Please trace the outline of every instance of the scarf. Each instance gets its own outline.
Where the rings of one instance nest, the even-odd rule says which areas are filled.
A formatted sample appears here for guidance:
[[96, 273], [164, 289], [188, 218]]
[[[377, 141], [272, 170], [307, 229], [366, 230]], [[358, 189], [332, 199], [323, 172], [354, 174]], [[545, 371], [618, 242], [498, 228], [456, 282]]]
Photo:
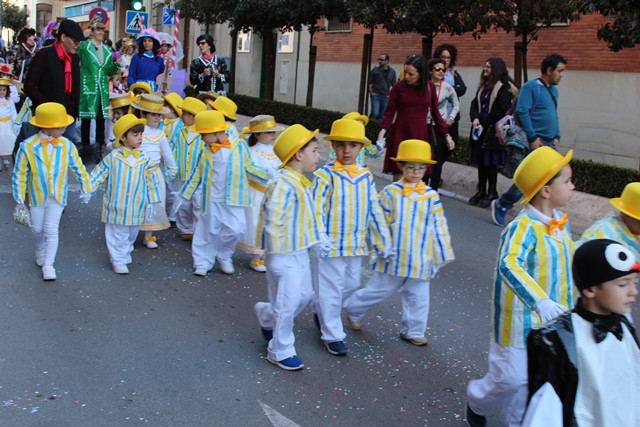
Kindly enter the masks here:
[[56, 51], [58, 57], [64, 64], [65, 90], [64, 88], [65, 93], [72, 93], [72, 58], [70, 54], [63, 48], [59, 41], [55, 41], [53, 45]]

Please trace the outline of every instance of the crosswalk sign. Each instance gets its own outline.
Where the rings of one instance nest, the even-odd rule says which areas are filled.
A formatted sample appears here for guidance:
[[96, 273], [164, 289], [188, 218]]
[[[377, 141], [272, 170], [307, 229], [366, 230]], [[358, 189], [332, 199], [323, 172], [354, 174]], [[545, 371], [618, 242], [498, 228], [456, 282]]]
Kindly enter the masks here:
[[139, 34], [143, 28], [144, 29], [148, 27], [148, 12], [143, 12], [131, 10], [126, 10], [125, 32], [129, 34]]
[[162, 25], [170, 26], [175, 25], [175, 21], [176, 9], [174, 8], [165, 7], [164, 9], [163, 7], [163, 12]]

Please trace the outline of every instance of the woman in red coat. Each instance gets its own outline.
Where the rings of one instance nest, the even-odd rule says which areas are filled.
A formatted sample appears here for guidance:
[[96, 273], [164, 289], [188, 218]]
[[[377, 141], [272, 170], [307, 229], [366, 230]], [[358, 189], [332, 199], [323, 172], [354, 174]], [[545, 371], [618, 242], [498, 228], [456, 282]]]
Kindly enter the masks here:
[[[402, 174], [396, 163], [389, 159], [396, 156], [399, 144], [403, 141], [409, 139], [418, 139], [427, 141], [433, 146], [438, 143], [446, 143], [449, 150], [453, 150], [455, 144], [449, 133], [446, 125], [439, 112], [437, 95], [434, 84], [430, 79], [426, 59], [421, 55], [414, 54], [407, 57], [404, 66], [404, 80], [396, 83], [391, 89], [389, 103], [384, 113], [378, 140], [382, 140], [389, 129], [390, 134], [386, 146], [385, 158], [383, 172], [392, 173], [395, 181], [401, 178]], [[430, 111], [435, 124], [431, 132], [427, 125], [427, 116]]]

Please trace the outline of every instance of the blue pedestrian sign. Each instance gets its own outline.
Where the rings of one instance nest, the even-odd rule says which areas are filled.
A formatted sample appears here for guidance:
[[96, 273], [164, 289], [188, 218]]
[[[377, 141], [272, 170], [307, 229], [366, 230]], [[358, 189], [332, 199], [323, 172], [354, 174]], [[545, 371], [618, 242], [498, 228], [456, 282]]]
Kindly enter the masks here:
[[129, 34], [139, 34], [142, 29], [148, 28], [149, 21], [148, 20], [148, 12], [143, 12], [131, 10], [126, 10], [125, 32]]
[[176, 9], [175, 8], [171, 8], [165, 7], [164, 9], [163, 7], [163, 12], [162, 25], [170, 26], [175, 25], [176, 15]]

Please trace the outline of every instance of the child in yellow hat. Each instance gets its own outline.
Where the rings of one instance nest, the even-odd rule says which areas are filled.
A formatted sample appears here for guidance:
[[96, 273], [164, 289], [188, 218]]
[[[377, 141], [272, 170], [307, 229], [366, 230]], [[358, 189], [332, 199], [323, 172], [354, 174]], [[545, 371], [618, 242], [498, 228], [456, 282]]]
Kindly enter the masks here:
[[528, 155], [519, 166], [514, 174], [514, 182], [524, 195], [522, 202], [525, 206], [515, 219], [503, 230], [498, 253], [491, 314], [492, 328], [489, 356], [489, 371], [483, 378], [471, 381], [467, 388], [468, 405], [467, 417], [475, 425], [486, 421], [485, 416], [495, 407], [499, 407], [501, 425], [520, 425], [527, 401], [527, 364], [526, 339], [532, 329], [539, 327], [573, 307], [575, 302], [571, 276], [571, 261], [576, 247], [571, 238], [566, 215], [557, 210], [568, 204], [574, 188], [570, 163], [573, 153], [571, 149], [565, 157], [550, 147], [540, 147]]
[[76, 177], [85, 193], [89, 192], [91, 188], [88, 175], [75, 146], [71, 141], [62, 136], [67, 126], [74, 122], [73, 117], [67, 114], [64, 104], [50, 102], [41, 104], [36, 108], [35, 115], [29, 122], [40, 129], [38, 133], [21, 142], [16, 157], [12, 180], [13, 197], [18, 205], [24, 206], [27, 192], [29, 196], [31, 223], [31, 228], [35, 238], [35, 250], [36, 264], [41, 267], [43, 280], [56, 280], [56, 273], [54, 263], [58, 247], [60, 219], [67, 201], [68, 183], [68, 169]]
[[311, 193], [311, 184], [302, 173], [315, 171], [319, 158], [317, 136], [318, 130], [311, 131], [299, 124], [294, 124], [281, 133], [274, 145], [274, 151], [282, 163], [282, 172], [269, 182], [265, 190], [257, 231], [261, 248], [266, 252], [268, 293], [269, 301], [256, 303], [254, 308], [263, 336], [268, 342], [267, 360], [285, 370], [299, 370], [305, 366], [297, 355], [293, 327], [294, 318], [313, 300], [313, 292], [308, 249], [319, 246], [318, 251], [325, 254], [333, 248], [322, 231], [321, 220], [316, 212]]
[[[366, 165], [365, 161], [365, 157], [376, 158], [381, 157], [384, 152], [384, 148], [383, 141], [378, 141], [365, 146], [358, 154], [357, 162], [364, 166]], [[351, 112], [344, 115], [341, 119], [347, 119], [356, 120], [363, 124], [365, 128], [369, 121], [368, 115], [361, 114], [357, 112]], [[330, 158], [334, 161], [336, 157], [333, 148], [330, 153]]]
[[314, 257], [315, 291], [315, 306], [323, 344], [330, 355], [345, 356], [349, 351], [344, 343], [345, 334], [341, 318], [342, 303], [360, 286], [360, 278], [363, 258], [373, 250], [382, 258], [387, 258], [391, 246], [391, 238], [378, 198], [373, 175], [368, 168], [358, 164], [357, 157], [363, 147], [372, 144], [365, 136], [364, 125], [357, 120], [340, 119], [333, 122], [330, 134], [323, 138], [331, 142], [337, 159], [316, 170], [313, 190], [315, 206], [321, 217], [329, 238], [336, 243], [336, 249], [326, 257]]
[[[181, 117], [176, 123], [169, 139], [169, 143], [178, 167], [176, 179], [172, 184], [174, 190], [179, 191], [184, 183], [194, 172], [198, 164], [204, 145], [201, 139], [201, 135], [194, 128], [196, 114], [207, 110], [205, 104], [201, 101], [193, 97], [186, 97], [181, 105]], [[197, 196], [189, 200], [176, 201], [169, 215], [169, 220], [175, 220], [179, 235], [182, 240], [191, 241], [193, 236], [195, 223], [200, 213], [199, 197]]]
[[102, 220], [105, 224], [105, 236], [113, 271], [118, 274], [129, 274], [127, 264], [132, 263], [131, 255], [140, 226], [144, 223], [148, 203], [157, 205], [161, 200], [161, 190], [156, 179], [158, 166], [156, 162], [152, 161], [141, 149], [146, 120], [137, 118], [134, 114], [126, 114], [116, 122], [113, 129], [116, 139], [115, 149], [102, 160], [91, 173], [91, 189], [95, 192], [103, 181], [108, 181], [103, 201]]
[[16, 125], [17, 113], [15, 106], [10, 94], [11, 80], [7, 78], [0, 78], [0, 160], [2, 164], [0, 164], [0, 172], [3, 164], [5, 169], [9, 169], [11, 164], [10, 161], [16, 138], [20, 127]]
[[108, 152], [112, 151], [115, 147], [116, 141], [113, 129], [114, 124], [123, 116], [129, 113], [130, 107], [135, 98], [129, 92], [123, 94], [111, 95], [109, 99], [109, 107], [106, 108], [110, 113], [110, 119], [107, 123], [107, 142], [106, 147]]
[[269, 178], [266, 170], [253, 164], [246, 142], [239, 138], [232, 142], [226, 132], [229, 126], [221, 112], [208, 110], [197, 114], [195, 118], [195, 131], [200, 133], [202, 141], [208, 146], [203, 149], [197, 166], [185, 182], [180, 192], [180, 196], [188, 200], [192, 199], [196, 190], [200, 191], [200, 215], [195, 223], [192, 245], [192, 253], [194, 261], [195, 275], [204, 276], [218, 263], [223, 273], [232, 275], [235, 271], [232, 260], [236, 246], [246, 229], [244, 207], [252, 205], [249, 195], [249, 177], [258, 184], [264, 186]]
[[226, 96], [220, 95], [215, 100], [207, 99], [206, 104], [214, 110], [221, 112], [224, 116], [229, 124], [227, 131], [230, 140], [233, 141], [238, 138], [240, 134], [234, 123], [237, 119], [236, 114], [238, 108], [235, 102]]
[[169, 139], [173, 132], [175, 125], [181, 116], [182, 112], [181, 107], [183, 100], [181, 96], [175, 92], [171, 92], [163, 96], [164, 104], [169, 110], [168, 112], [164, 114], [162, 126], [166, 137]]
[[[249, 120], [249, 126], [242, 129], [242, 135], [249, 134], [248, 142], [253, 162], [266, 170], [271, 179], [278, 174], [281, 163], [273, 148], [277, 133], [285, 129], [277, 124], [274, 117], [270, 115], [259, 115]], [[256, 237], [256, 229], [261, 208], [261, 203], [265, 188], [250, 181], [250, 196], [253, 204], [245, 209], [247, 231], [238, 245], [242, 249], [251, 255], [250, 268], [258, 272], [265, 272], [264, 252], [259, 247]]]
[[422, 180], [428, 164], [435, 164], [431, 157], [431, 148], [428, 142], [420, 140], [405, 140], [399, 145], [397, 157], [391, 159], [398, 162], [404, 178], [389, 185], [379, 195], [380, 203], [385, 214], [386, 224], [390, 229], [394, 256], [384, 259], [375, 259], [372, 268], [375, 272], [363, 288], [359, 289], [344, 302], [344, 308], [352, 328], [359, 331], [362, 327], [361, 320], [369, 309], [388, 298], [402, 288], [402, 304], [403, 310], [400, 337], [417, 346], [427, 345], [428, 341], [425, 335], [429, 310], [430, 280], [443, 265], [454, 260], [454, 255], [447, 223], [438, 193], [426, 185]]

